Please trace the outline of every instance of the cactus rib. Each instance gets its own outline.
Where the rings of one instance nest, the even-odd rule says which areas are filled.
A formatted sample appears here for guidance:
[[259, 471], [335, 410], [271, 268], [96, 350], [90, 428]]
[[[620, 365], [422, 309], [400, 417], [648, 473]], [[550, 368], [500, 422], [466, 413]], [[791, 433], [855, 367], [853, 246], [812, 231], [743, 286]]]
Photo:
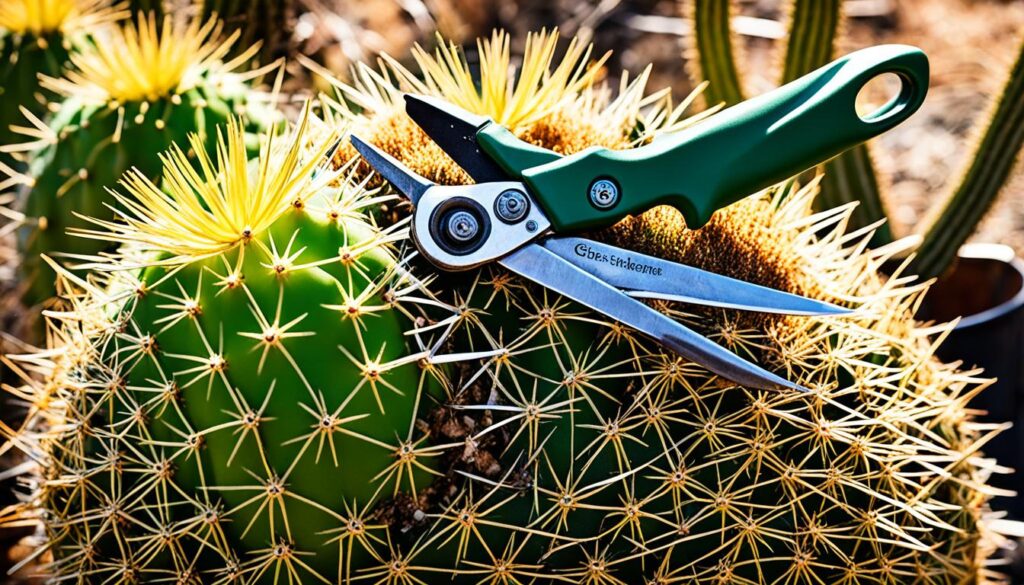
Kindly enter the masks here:
[[723, 103], [728, 106], [744, 101], [744, 94], [736, 54], [739, 50], [734, 41], [731, 29], [731, 20], [732, 10], [730, 0], [691, 0], [683, 7], [694, 24], [691, 32], [692, 44], [687, 54], [687, 62], [692, 78], [710, 82], [703, 95], [706, 106], [710, 107]]

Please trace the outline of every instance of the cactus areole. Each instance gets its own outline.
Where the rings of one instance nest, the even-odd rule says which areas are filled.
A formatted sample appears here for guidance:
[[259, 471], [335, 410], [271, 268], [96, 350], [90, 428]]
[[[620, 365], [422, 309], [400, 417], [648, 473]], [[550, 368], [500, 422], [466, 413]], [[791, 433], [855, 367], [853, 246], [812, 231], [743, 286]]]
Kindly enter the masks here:
[[977, 454], [993, 431], [975, 426], [965, 405], [984, 385], [980, 378], [934, 360], [930, 334], [910, 317], [924, 287], [898, 275], [882, 281], [875, 268], [896, 251], [866, 252], [867, 232], [844, 233], [851, 208], [812, 214], [815, 186], [775, 188], [722, 210], [699, 230], [688, 230], [679, 214], [661, 207], [595, 235], [600, 239], [778, 289], [859, 303], [864, 312], [855, 319], [791, 319], [659, 303], [658, 308], [733, 350], [812, 389], [811, 394], [738, 387], [649, 343], [634, 332], [495, 268], [442, 276], [411, 252], [407, 215], [347, 147], [332, 152], [341, 118], [423, 175], [458, 183], [459, 171], [405, 117], [390, 78], [432, 86], [436, 94], [498, 119], [533, 144], [572, 153], [594, 144], [626, 148], [667, 127], [687, 123], [663, 94], [645, 98], [642, 77], [612, 101], [579, 63], [586, 50], [577, 45], [553, 68], [554, 36], [532, 36], [518, 83], [508, 80], [508, 38], [499, 34], [481, 47], [488, 63], [477, 86], [458, 87], [466, 64], [452, 47], [416, 54], [428, 84], [392, 62], [385, 77], [357, 69], [358, 113], [325, 98], [319, 118], [308, 112], [288, 134], [266, 136], [257, 159], [247, 161], [242, 128], [231, 121], [212, 151], [198, 138], [166, 155], [161, 187], [137, 171], [126, 176], [114, 197], [120, 220], [98, 222], [91, 235], [123, 243], [119, 253], [80, 270], [59, 270], [68, 310], [52, 314], [53, 351], [11, 359], [33, 379], [16, 392], [35, 407], [15, 445], [30, 452], [41, 470], [18, 518], [37, 517], [46, 528], [54, 578], [147, 583], [734, 583], [978, 581], [994, 537], [988, 527], [985, 479], [995, 466]]

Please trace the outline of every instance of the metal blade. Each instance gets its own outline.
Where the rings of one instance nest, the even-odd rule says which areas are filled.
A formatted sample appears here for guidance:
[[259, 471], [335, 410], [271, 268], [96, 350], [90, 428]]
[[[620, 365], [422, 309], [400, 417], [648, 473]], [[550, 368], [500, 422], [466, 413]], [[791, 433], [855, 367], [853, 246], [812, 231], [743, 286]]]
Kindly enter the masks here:
[[568, 237], [552, 237], [543, 242], [544, 247], [575, 266], [626, 292], [631, 297], [658, 299], [734, 309], [792, 315], [849, 315], [852, 310], [829, 303], [727, 277], [700, 269], [582, 238]]
[[436, 185], [412, 171], [399, 161], [375, 146], [360, 139], [353, 135], [350, 139], [353, 145], [366, 161], [386, 180], [415, 205], [426, 190]]
[[511, 178], [502, 168], [480, 149], [476, 139], [477, 130], [492, 122], [489, 118], [474, 114], [438, 98], [413, 94], [405, 94], [406, 112], [425, 132], [439, 146], [478, 183], [488, 182], [505, 181]]
[[507, 269], [650, 336], [669, 349], [727, 379], [748, 387], [767, 389], [789, 388], [804, 391], [808, 389], [784, 379], [738, 356], [590, 274], [563, 259], [559, 255], [538, 244], [528, 244], [497, 261]]

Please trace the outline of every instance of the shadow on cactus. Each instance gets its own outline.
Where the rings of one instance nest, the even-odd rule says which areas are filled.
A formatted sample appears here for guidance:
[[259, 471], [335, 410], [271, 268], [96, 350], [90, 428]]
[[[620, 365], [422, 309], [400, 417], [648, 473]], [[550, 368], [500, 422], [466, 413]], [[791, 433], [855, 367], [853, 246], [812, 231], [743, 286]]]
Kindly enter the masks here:
[[258, 113], [247, 117], [252, 128], [262, 121], [257, 97], [248, 82], [264, 72], [236, 73], [253, 50], [226, 62], [222, 59], [238, 35], [219, 40], [221, 25], [215, 21], [174, 22], [169, 16], [159, 24], [152, 15], [97, 34], [96, 42], [81, 44], [70, 56], [73, 67], [61, 77], [42, 77], [42, 86], [63, 98], [47, 121], [27, 109], [22, 110], [27, 120], [19, 129], [23, 143], [7, 149], [23, 153], [30, 160], [27, 172], [14, 178], [21, 186], [15, 208], [6, 213], [14, 222], [9, 229], [17, 229], [25, 303], [32, 306], [54, 297], [54, 273], [40, 260], [40, 255], [92, 256], [110, 247], [107, 243], [67, 236], [68, 230], [87, 226], [83, 217], [110, 218], [108, 206], [114, 201], [107, 191], [127, 169], [134, 168], [153, 178], [161, 171], [158, 154], [174, 143], [184, 144], [190, 132], [199, 132], [207, 149], [214, 145], [213, 128], [225, 122], [231, 114]]
[[[345, 148], [332, 153], [341, 120], [394, 151], [426, 175], [460, 181], [455, 166], [415, 132], [395, 99], [402, 84], [504, 113], [518, 134], [568, 152], [599, 142], [625, 148], [686, 121], [661, 93], [645, 99], [642, 76], [612, 100], [577, 44], [555, 67], [551, 38], [540, 35], [509, 93], [448, 84], [467, 66], [455, 50], [418, 54], [427, 82], [360, 69], [361, 86], [337, 85], [359, 110], [325, 99], [324, 124], [307, 114], [287, 138], [270, 136], [256, 160], [246, 162], [242, 128], [231, 122], [212, 151], [195, 139], [196, 163], [177, 149], [164, 156], [166, 192], [136, 172], [125, 177], [117, 199], [118, 221], [100, 221], [90, 236], [125, 242], [119, 254], [96, 259], [89, 271], [61, 271], [68, 311], [52, 314], [53, 351], [9, 359], [12, 365], [46, 380], [11, 389], [32, 412], [9, 444], [30, 453], [39, 479], [9, 521], [41, 520], [55, 576], [138, 582], [228, 583], [827, 582], [974, 581], [985, 577], [985, 560], [997, 536], [989, 529], [986, 478], [999, 468], [979, 451], [998, 430], [975, 425], [965, 404], [986, 382], [933, 359], [934, 344], [910, 316], [926, 287], [900, 275], [883, 281], [876, 269], [899, 249], [866, 250], [870, 230], [847, 232], [851, 206], [815, 214], [810, 209], [816, 185], [772, 188], [720, 212], [701, 230], [687, 230], [676, 212], [662, 208], [620, 224], [599, 237], [756, 282], [862, 306], [854, 319], [751, 319], [730, 310], [692, 314], [685, 305], [657, 306], [734, 350], [810, 388], [812, 393], [759, 391], [735, 386], [587, 310], [497, 270], [442, 277], [412, 258], [407, 219], [393, 213], [379, 226], [372, 220], [393, 197], [373, 189]], [[489, 57], [481, 88], [506, 88], [502, 35], [480, 45]], [[537, 111], [515, 96], [540, 95]]]

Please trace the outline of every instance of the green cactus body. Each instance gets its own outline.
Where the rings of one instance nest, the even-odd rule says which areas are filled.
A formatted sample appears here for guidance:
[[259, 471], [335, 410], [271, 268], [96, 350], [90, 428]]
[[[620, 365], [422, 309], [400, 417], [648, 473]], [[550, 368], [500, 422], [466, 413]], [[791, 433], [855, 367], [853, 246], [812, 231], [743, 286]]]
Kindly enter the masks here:
[[[372, 284], [363, 274], [379, 276], [395, 264], [382, 248], [371, 249], [347, 267], [335, 259], [339, 249], [371, 239], [370, 229], [355, 223], [329, 223], [300, 212], [278, 223], [268, 237], [304, 250], [298, 261], [334, 260], [326, 266], [290, 271], [259, 249], [270, 248], [270, 239], [177, 270], [149, 269], [140, 278], [146, 293], [134, 299], [126, 334], [109, 347], [110, 356], [138, 354], [123, 368], [129, 398], [114, 405], [114, 425], [130, 424], [126, 415], [142, 410], [148, 413], [147, 432], [154, 442], [126, 456], [137, 464], [173, 462], [175, 487], [195, 496], [195, 503], [231, 517], [222, 526], [229, 539], [254, 551], [283, 540], [300, 549], [319, 551], [312, 564], [327, 575], [338, 563], [338, 547], [328, 544], [347, 505], [359, 508], [376, 497], [378, 485], [368, 480], [387, 473], [400, 447], [396, 433], [410, 429], [424, 374], [414, 361], [376, 374], [361, 369], [368, 358], [384, 364], [410, 353], [404, 334], [414, 325], [396, 309], [383, 310], [362, 321], [345, 314], [346, 291], [361, 291]], [[180, 404], [154, 409], [148, 407], [172, 384], [182, 396]], [[122, 476], [121, 490], [138, 489], [154, 478], [146, 472]], [[410, 480], [427, 486], [427, 473], [416, 467], [408, 477], [391, 478], [394, 485], [407, 488]], [[175, 456], [184, 437], [203, 441], [190, 457]], [[363, 304], [385, 304], [379, 293], [362, 299]], [[155, 495], [145, 500], [158, 508], [162, 501]], [[233, 274], [242, 282], [235, 286], [224, 281]], [[186, 515], [159, 518], [168, 524]], [[273, 490], [281, 491], [279, 499], [266, 495]], [[325, 431], [330, 424], [344, 431]], [[339, 348], [356, 352], [348, 357]]]
[[[266, 122], [266, 114], [245, 81], [231, 72], [192, 70], [191, 74], [200, 75], [188, 87], [149, 99], [116, 100], [111, 96], [97, 100], [77, 82], [50, 81], [50, 85], [68, 95], [44, 130], [49, 137], [44, 146], [32, 152], [26, 180], [19, 197], [20, 209], [27, 218], [18, 231], [19, 250], [24, 257], [20, 267], [26, 289], [22, 300], [31, 307], [54, 297], [54, 273], [40, 256], [66, 255], [72, 257], [92, 256], [111, 247], [109, 243], [69, 235], [69, 231], [87, 229], [96, 225], [85, 218], [110, 219], [112, 198], [108, 191], [127, 169], [135, 168], [153, 178], [161, 172], [160, 154], [172, 144], [185, 142], [190, 133], [197, 132], [204, 136], [209, 147], [215, 143], [217, 127], [223, 125], [231, 115], [248, 114], [253, 129]], [[143, 63], [142, 66], [161, 67], [162, 63]]]
[[[17, 35], [0, 31], [0, 99], [5, 104], [0, 110], [0, 146], [16, 144], [24, 140], [9, 128], [13, 125], [24, 125], [24, 116], [18, 106], [22, 106], [34, 115], [41, 118], [46, 114], [45, 102], [41, 98], [38, 74], [57, 76], [63, 71], [67, 58], [67, 51], [63, 45], [63, 37], [57, 33], [38, 38], [26, 35]], [[0, 151], [0, 162], [17, 171], [23, 170], [24, 165], [9, 153]]]
[[[419, 345], [433, 335], [409, 337], [422, 313], [399, 289], [417, 290], [385, 245], [389, 235], [367, 224], [349, 198], [354, 186], [295, 188], [310, 183], [309, 163], [274, 186], [297, 195], [277, 206], [271, 227], [255, 213], [228, 249], [182, 262], [169, 254], [141, 256], [151, 267], [117, 276], [107, 292], [118, 300], [98, 307], [110, 322], [107, 342], [94, 347], [116, 391], [92, 420], [101, 428], [134, 428], [138, 433], [129, 445], [103, 431], [77, 444], [74, 466], [100, 459], [118, 467], [116, 474], [95, 479], [105, 497], [126, 509], [147, 509], [145, 525], [180, 538], [185, 549], [191, 549], [189, 529], [213, 548], [188, 561], [131, 526], [103, 534], [94, 545], [105, 550], [138, 538], [147, 540], [123, 569], [142, 583], [165, 572], [202, 571], [225, 578], [236, 571], [249, 582], [272, 582], [243, 550], [264, 551], [273, 565], [275, 547], [318, 551], [316, 556], [305, 560], [319, 574], [331, 576], [345, 550], [334, 542], [347, 514], [362, 514], [371, 504], [414, 510], [416, 491], [429, 487], [434, 454], [419, 452], [422, 432], [413, 424], [416, 409], [438, 402], [440, 368], [422, 367]], [[221, 139], [222, 167], [244, 174], [274, 171], [246, 166], [242, 129], [232, 125], [230, 147]], [[366, 551], [356, 549], [345, 562], [369, 563]], [[233, 196], [248, 196], [262, 187], [254, 181]], [[70, 492], [60, 505], [76, 510], [81, 505]], [[201, 157], [195, 168], [218, 168], [209, 157]], [[190, 143], [195, 150], [204, 146], [198, 136]], [[175, 159], [186, 166], [184, 152]]]

